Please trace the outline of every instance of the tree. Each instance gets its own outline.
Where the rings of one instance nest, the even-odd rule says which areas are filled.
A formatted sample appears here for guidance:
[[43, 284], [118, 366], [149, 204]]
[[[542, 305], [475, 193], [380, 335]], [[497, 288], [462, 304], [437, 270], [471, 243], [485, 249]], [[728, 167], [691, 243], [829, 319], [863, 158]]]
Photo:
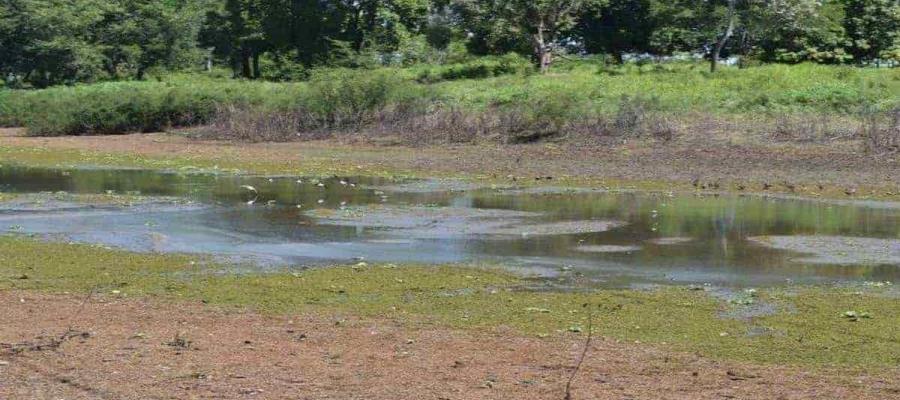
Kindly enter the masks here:
[[193, 61], [197, 53], [195, 39], [203, 13], [199, 8], [204, 2], [181, 0], [162, 1], [154, 0], [4, 0], [0, 5], [0, 70], [18, 82], [26, 82], [39, 87], [55, 84], [121, 78], [141, 78], [148, 68], [158, 66], [170, 69], [180, 68]]
[[724, 31], [718, 38], [710, 55], [710, 72], [716, 72], [721, 55], [721, 53], [728, 41], [733, 36], [738, 17], [737, 4], [737, 0], [726, 0], [725, 23], [725, 27]]
[[714, 37], [718, 31], [715, 18], [711, 17], [712, 2], [703, 2], [692, 0], [674, 0], [670, 1], [652, 1], [649, 13], [656, 22], [654, 30], [650, 33], [649, 44], [651, 52], [662, 55], [668, 55], [677, 52], [689, 52], [693, 53], [704, 51], [707, 46], [710, 37]]
[[215, 54], [229, 60], [235, 77], [256, 78], [260, 76], [259, 63], [259, 58], [265, 50], [268, 43], [262, 28], [265, 8], [263, 0], [225, 0], [219, 9], [208, 13], [206, 24], [201, 33], [201, 43], [213, 47]]
[[841, 63], [853, 58], [845, 51], [846, 37], [842, 23], [844, 16], [842, 4], [832, 1], [807, 0], [783, 0], [776, 2], [757, 2], [745, 24], [744, 31], [750, 42], [747, 47], [752, 47], [763, 61], [796, 63], [806, 61], [826, 63]]
[[528, 46], [538, 67], [542, 73], [547, 71], [553, 60], [554, 53], [558, 48], [558, 43], [564, 33], [575, 27], [581, 14], [590, 8], [601, 5], [606, 0], [458, 0], [455, 4], [454, 8], [464, 22], [464, 27], [469, 32], [476, 51], [491, 50], [495, 53], [504, 52]]
[[173, 69], [197, 62], [200, 57], [197, 48], [196, 38], [203, 21], [203, 2], [181, 0], [170, 2], [163, 2], [156, 0], [124, 0], [112, 3], [115, 8], [108, 9], [101, 28], [97, 34], [97, 46], [101, 48], [106, 58], [107, 71], [111, 77], [122, 73], [142, 79], [147, 69], [156, 66]]
[[510, 0], [504, 9], [509, 19], [516, 22], [522, 31], [530, 35], [535, 60], [541, 72], [546, 73], [553, 61], [554, 53], [557, 49], [561, 33], [575, 26], [580, 14], [589, 7], [599, 5], [602, 0]]
[[845, 15], [844, 26], [851, 43], [849, 51], [859, 62], [873, 61], [877, 62], [880, 59], [890, 58], [895, 51], [900, 47], [900, 1], [894, 0], [845, 0]]
[[450, 18], [446, 9], [442, 8], [430, 14], [427, 25], [425, 27], [424, 32], [427, 43], [434, 49], [442, 52], [446, 50], [453, 39], [454, 33]]
[[591, 53], [607, 53], [612, 55], [618, 62], [622, 62], [624, 53], [631, 52], [651, 52], [651, 34], [657, 30], [657, 25], [664, 22], [659, 20], [651, 13], [653, 0], [611, 0], [607, 4], [587, 10], [580, 19], [577, 30], [584, 41], [586, 52]]

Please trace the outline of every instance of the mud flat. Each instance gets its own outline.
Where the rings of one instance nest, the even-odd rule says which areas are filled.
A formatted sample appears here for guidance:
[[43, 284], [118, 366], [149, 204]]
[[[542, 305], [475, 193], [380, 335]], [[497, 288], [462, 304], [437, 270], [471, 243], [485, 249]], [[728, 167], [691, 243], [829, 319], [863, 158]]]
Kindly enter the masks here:
[[640, 246], [607, 245], [586, 245], [576, 247], [575, 250], [580, 252], [595, 253], [628, 253], [642, 250]]
[[539, 236], [602, 232], [623, 226], [624, 222], [605, 220], [581, 220], [548, 222], [542, 218], [543, 214], [530, 212], [494, 209], [481, 209], [450, 207], [405, 206], [365, 206], [361, 207], [350, 207], [339, 210], [313, 210], [306, 213], [307, 216], [315, 218], [318, 224], [329, 225], [363, 227], [384, 230], [389, 233], [420, 238], [447, 238], [477, 235], [504, 237]]
[[748, 238], [752, 242], [773, 248], [807, 254], [794, 259], [796, 261], [817, 264], [896, 264], [900, 265], [900, 239], [887, 239], [835, 236], [764, 236]]
[[676, 245], [688, 243], [694, 241], [694, 239], [689, 237], [665, 237], [663, 238], [659, 238], [647, 240], [647, 242], [655, 245], [664, 246]]
[[[428, 193], [451, 192], [465, 192], [491, 188], [493, 186], [461, 179], [434, 179], [419, 179], [391, 184], [381, 185], [373, 185], [363, 186], [364, 188], [378, 190], [395, 193], [397, 192], [408, 193]], [[511, 188], [505, 184], [504, 186], [493, 188]]]

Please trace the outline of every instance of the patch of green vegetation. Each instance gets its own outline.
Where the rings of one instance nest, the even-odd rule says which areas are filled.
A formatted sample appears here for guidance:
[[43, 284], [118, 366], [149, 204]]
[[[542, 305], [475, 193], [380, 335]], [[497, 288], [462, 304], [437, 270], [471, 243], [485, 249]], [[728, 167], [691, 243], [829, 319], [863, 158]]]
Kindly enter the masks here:
[[12, 193], [8, 193], [0, 192], [0, 202], [4, 202], [11, 201], [17, 198], [19, 194]]
[[[611, 338], [657, 344], [718, 358], [768, 363], [856, 367], [897, 366], [900, 356], [900, 300], [885, 294], [883, 288], [848, 289], [810, 288], [759, 291], [757, 299], [777, 305], [775, 314], [743, 319], [723, 317], [724, 312], [749, 305], [726, 303], [700, 292], [681, 288], [665, 288], [649, 291], [617, 290], [591, 290], [571, 293], [524, 291], [522, 278], [500, 271], [467, 267], [439, 266], [360, 265], [264, 274], [222, 274], [223, 267], [203, 257], [182, 255], [138, 254], [94, 246], [43, 242], [25, 237], [0, 236], [0, 289], [81, 292], [92, 290], [111, 296], [156, 296], [165, 299], [202, 300], [210, 304], [254, 309], [266, 313], [339, 312], [393, 319], [412, 325], [427, 324], [466, 329], [491, 329], [506, 326], [524, 334], [547, 335], [585, 334], [590, 313], [596, 333]], [[868, 318], [846, 318], [847, 310]]]
[[0, 146], [0, 162], [25, 165], [31, 167], [58, 168], [131, 168], [200, 173], [325, 176], [365, 174], [372, 177], [403, 176], [405, 171], [366, 168], [348, 163], [336, 162], [330, 153], [324, 151], [316, 156], [301, 157], [288, 161], [277, 161], [253, 158], [241, 155], [239, 148], [224, 149], [213, 156], [203, 155], [183, 155], [167, 157], [157, 156], [145, 156], [140, 154], [67, 149], [51, 149], [34, 147]]
[[88, 133], [103, 134], [113, 134], [127, 132], [161, 131], [173, 126], [190, 126], [208, 123], [221, 106], [275, 107], [294, 100], [306, 85], [300, 84], [251, 83], [229, 80], [179, 79], [163, 82], [107, 82], [95, 84], [53, 88], [31, 91], [19, 91], [0, 97], [0, 123], [7, 126], [20, 125], [27, 127], [30, 135], [71, 135]]
[[[458, 110], [475, 115], [502, 112], [526, 119], [512, 125], [526, 123], [541, 126], [578, 117], [587, 119], [613, 116], [638, 98], [653, 108], [645, 111], [666, 114], [705, 113], [717, 115], [782, 115], [786, 113], [854, 115], [864, 107], [884, 111], [900, 106], [900, 73], [895, 69], [860, 69], [848, 74], [845, 67], [809, 64], [795, 65], [770, 65], [746, 69], [726, 68], [716, 74], [707, 73], [705, 64], [691, 63], [609, 66], [594, 62], [571, 63], [546, 75], [521, 73], [528, 64], [516, 59], [484, 59], [458, 65], [367, 70], [325, 69], [313, 73], [309, 83], [242, 82], [199, 75], [174, 75], [160, 82], [114, 82], [30, 91], [7, 91], [0, 94], [0, 125], [25, 125], [31, 135], [53, 135], [158, 131], [174, 126], [191, 126], [209, 123], [222, 107], [250, 108], [262, 115], [273, 113], [289, 114], [299, 119], [298, 128], [314, 130], [361, 127], [379, 115], [390, 114], [394, 120], [445, 110]], [[536, 106], [547, 108], [532, 114], [526, 112]], [[536, 116], [549, 119], [530, 122]]]

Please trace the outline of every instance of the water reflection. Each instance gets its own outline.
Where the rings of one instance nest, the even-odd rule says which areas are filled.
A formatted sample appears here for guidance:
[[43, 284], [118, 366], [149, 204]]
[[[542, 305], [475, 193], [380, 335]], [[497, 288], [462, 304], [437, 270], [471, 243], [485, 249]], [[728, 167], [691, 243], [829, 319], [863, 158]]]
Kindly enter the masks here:
[[[25, 214], [7, 209], [0, 218], [0, 227], [15, 226], [19, 232], [58, 235], [74, 240], [109, 244], [142, 251], [198, 252], [255, 258], [263, 265], [345, 262], [360, 258], [381, 262], [495, 263], [549, 277], [579, 272], [601, 284], [615, 285], [660, 282], [728, 284], [736, 286], [844, 280], [898, 280], [899, 265], [816, 265], [795, 261], [797, 254], [769, 248], [745, 239], [765, 235], [831, 235], [900, 238], [900, 210], [894, 209], [746, 196], [708, 196], [625, 193], [544, 193], [484, 190], [464, 192], [386, 192], [377, 188], [392, 183], [385, 180], [340, 176], [322, 181], [293, 177], [276, 178], [166, 173], [135, 170], [61, 170], [6, 167], [0, 168], [0, 191], [17, 192], [65, 191], [72, 193], [131, 193], [152, 196], [176, 196], [197, 201], [201, 206], [137, 207], [114, 211], [82, 210]], [[577, 220], [613, 220], [627, 222], [623, 226], [604, 232], [495, 238], [482, 235], [417, 237], [414, 233], [353, 224], [324, 224], [308, 210], [371, 206], [380, 204], [527, 211], [541, 214], [546, 221]], [[578, 250], [587, 246], [619, 246], [640, 247], [633, 251], [598, 252]], [[248, 205], [246, 184], [259, 191], [255, 205]]]

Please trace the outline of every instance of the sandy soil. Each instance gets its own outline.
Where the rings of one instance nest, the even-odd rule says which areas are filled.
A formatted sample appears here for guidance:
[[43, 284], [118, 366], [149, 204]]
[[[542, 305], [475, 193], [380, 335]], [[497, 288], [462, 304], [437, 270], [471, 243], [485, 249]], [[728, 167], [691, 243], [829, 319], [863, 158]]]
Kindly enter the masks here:
[[162, 134], [44, 138], [22, 137], [22, 129], [0, 129], [0, 146], [5, 145], [120, 152], [146, 156], [225, 157], [250, 160], [290, 161], [306, 157], [329, 158], [332, 162], [390, 171], [413, 171], [422, 176], [451, 174], [504, 179], [511, 175], [521, 179], [555, 178], [544, 182], [551, 185], [563, 179], [588, 182], [607, 180], [676, 182], [684, 186], [695, 180], [702, 186], [712, 189], [720, 185], [743, 186], [746, 191], [760, 191], [763, 184], [769, 184], [771, 191], [806, 193], [820, 191], [840, 193], [851, 190], [855, 196], [870, 195], [861, 191], [862, 187], [878, 188], [878, 196], [900, 198], [900, 154], [874, 156], [863, 154], [854, 143], [808, 144], [738, 144], [694, 137], [669, 143], [651, 142], [632, 142], [602, 145], [568, 144], [499, 145], [491, 144], [411, 148], [399, 146], [379, 146], [362, 143], [349, 144], [332, 141], [254, 144], [191, 140], [178, 136]]
[[[570, 336], [544, 339], [522, 337], [508, 332], [465, 332], [425, 327], [404, 327], [390, 321], [335, 315], [262, 316], [251, 312], [226, 311], [198, 304], [176, 304], [146, 300], [80, 297], [3, 291], [0, 297], [0, 399], [431, 399], [563, 399], [565, 382], [579, 355], [583, 342]], [[638, 344], [600, 339], [595, 340], [574, 385], [574, 399], [881, 399], [900, 398], [900, 381], [896, 371], [883, 371], [873, 374], [819, 371], [718, 362], [693, 355], [670, 352]], [[69, 327], [90, 333], [67, 340], [58, 348], [12, 354], [8, 345], [25, 342], [36, 343], [61, 334]], [[190, 344], [175, 347], [176, 334]]]

